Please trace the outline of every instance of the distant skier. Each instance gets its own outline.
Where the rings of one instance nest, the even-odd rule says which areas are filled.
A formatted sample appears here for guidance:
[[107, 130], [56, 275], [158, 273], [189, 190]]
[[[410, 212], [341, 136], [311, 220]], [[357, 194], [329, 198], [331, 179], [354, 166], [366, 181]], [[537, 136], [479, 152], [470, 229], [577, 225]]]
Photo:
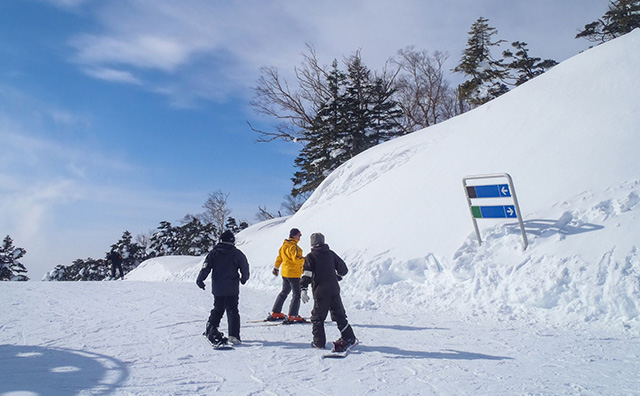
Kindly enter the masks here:
[[[267, 316], [267, 321], [283, 320], [286, 323], [291, 323], [302, 322], [305, 320], [299, 315], [300, 301], [300, 280], [303, 270], [304, 258], [302, 249], [297, 245], [302, 235], [297, 228], [290, 229], [289, 238], [284, 240], [283, 244], [280, 249], [272, 272], [274, 276], [278, 276], [281, 267], [282, 281], [282, 288], [275, 301], [271, 313]], [[287, 297], [292, 291], [292, 298], [289, 307], [288, 316], [282, 313], [282, 308]]]
[[[211, 271], [212, 285], [212, 293], [214, 297], [214, 305], [206, 325], [205, 334], [214, 345], [230, 343], [235, 344], [241, 343], [240, 332], [240, 317], [238, 308], [239, 296], [239, 283], [244, 285], [249, 278], [249, 266], [246, 256], [234, 246], [236, 236], [230, 231], [224, 231], [220, 237], [220, 241], [207, 256], [197, 278], [196, 283], [201, 289], [205, 289], [204, 281]], [[227, 316], [229, 336], [228, 340], [218, 329], [221, 319], [226, 311]]]
[[301, 298], [304, 303], [309, 301], [307, 289], [311, 283], [314, 300], [314, 305], [311, 316], [313, 340], [311, 346], [320, 349], [325, 349], [326, 339], [324, 323], [329, 311], [332, 317], [341, 333], [341, 338], [334, 342], [334, 350], [343, 351], [357, 342], [352, 328], [347, 320], [346, 313], [340, 295], [340, 287], [338, 282], [347, 274], [348, 268], [343, 260], [325, 244], [325, 239], [322, 233], [313, 233], [310, 237], [311, 251], [306, 257], [304, 264], [304, 270], [301, 282]]
[[109, 253], [107, 257], [107, 261], [110, 265], [111, 279], [117, 279], [115, 273], [116, 275], [116, 267], [119, 271], [119, 275], [120, 279], [124, 279], [123, 271], [122, 266], [122, 257], [116, 249], [112, 249], [110, 253]]

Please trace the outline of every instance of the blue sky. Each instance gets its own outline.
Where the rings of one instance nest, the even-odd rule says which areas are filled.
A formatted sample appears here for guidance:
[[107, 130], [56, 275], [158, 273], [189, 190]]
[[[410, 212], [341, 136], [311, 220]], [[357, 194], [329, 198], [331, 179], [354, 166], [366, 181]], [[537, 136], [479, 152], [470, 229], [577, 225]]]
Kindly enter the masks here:
[[322, 63], [328, 64], [360, 50], [366, 66], [379, 71], [387, 59], [409, 44], [421, 50], [449, 52], [449, 68], [454, 68], [465, 46], [471, 24], [481, 15], [498, 29], [498, 39], [527, 41], [530, 55], [562, 61], [589, 47], [588, 41], [573, 39], [579, 28], [601, 16], [607, 8], [606, 0], [542, 0], [534, 1], [466, 0], [446, 2], [431, 0], [286, 1], [140, 0], [8, 0], [0, 2], [0, 223], [0, 235], [11, 235], [17, 245], [28, 250], [23, 262], [35, 280], [58, 264], [70, 264], [75, 258], [100, 257], [127, 229], [135, 235], [155, 229], [163, 219], [176, 224], [187, 214], [199, 214], [210, 192], [227, 192], [234, 217], [254, 223], [258, 205], [276, 212], [291, 188], [293, 161], [299, 149], [294, 143], [258, 143], [246, 121], [266, 129], [272, 120], [260, 118], [249, 105], [261, 66], [275, 66], [290, 82], [307, 44], [313, 45]]

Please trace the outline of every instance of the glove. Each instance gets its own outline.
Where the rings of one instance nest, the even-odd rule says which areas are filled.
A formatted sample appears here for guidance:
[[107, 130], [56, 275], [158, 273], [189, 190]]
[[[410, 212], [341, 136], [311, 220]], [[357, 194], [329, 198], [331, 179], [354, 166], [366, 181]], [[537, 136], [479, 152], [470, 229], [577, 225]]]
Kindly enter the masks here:
[[274, 267], [272, 271], [272, 273], [274, 276], [278, 276], [279, 272], [279, 269]]
[[339, 275], [337, 275], [337, 280], [340, 281], [344, 278], [343, 277]]
[[245, 284], [247, 280], [245, 279], [241, 279], [240, 282], [243, 286]]
[[197, 286], [203, 290], [205, 290], [205, 285], [203, 281], [197, 280], [196, 282]]
[[303, 303], [305, 303], [309, 302], [310, 299], [308, 295], [307, 289], [302, 289], [301, 294], [301, 299]]

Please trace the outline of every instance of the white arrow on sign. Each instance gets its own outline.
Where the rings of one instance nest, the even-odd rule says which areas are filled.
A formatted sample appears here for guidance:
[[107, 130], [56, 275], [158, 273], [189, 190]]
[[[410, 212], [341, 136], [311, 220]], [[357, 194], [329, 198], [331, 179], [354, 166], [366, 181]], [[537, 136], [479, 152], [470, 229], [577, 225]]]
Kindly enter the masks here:
[[512, 206], [511, 208], [510, 206], [506, 208], [508, 215], [511, 216], [515, 213], [514, 212], [512, 208]]
[[509, 192], [509, 191], [506, 186], [503, 186], [501, 191], [503, 195], [507, 196]]

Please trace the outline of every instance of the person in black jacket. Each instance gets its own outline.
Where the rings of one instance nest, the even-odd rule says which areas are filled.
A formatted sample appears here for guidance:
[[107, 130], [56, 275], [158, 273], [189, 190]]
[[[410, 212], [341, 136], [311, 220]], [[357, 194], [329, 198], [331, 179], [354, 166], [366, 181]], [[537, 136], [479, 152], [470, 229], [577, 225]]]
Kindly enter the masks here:
[[340, 287], [338, 283], [348, 272], [348, 268], [343, 260], [325, 244], [324, 236], [320, 233], [315, 233], [310, 236], [311, 251], [306, 257], [303, 269], [303, 275], [301, 281], [301, 298], [304, 303], [309, 301], [307, 289], [311, 283], [314, 300], [314, 305], [311, 315], [313, 342], [312, 347], [324, 349], [326, 342], [324, 323], [328, 313], [331, 312], [331, 318], [336, 321], [342, 337], [334, 343], [334, 349], [340, 351], [358, 342], [352, 328], [348, 322], [343, 304], [340, 295]]
[[228, 341], [233, 344], [240, 344], [240, 317], [238, 309], [239, 295], [239, 283], [244, 285], [249, 278], [249, 266], [246, 256], [234, 246], [236, 236], [230, 231], [224, 231], [220, 237], [220, 241], [207, 256], [197, 278], [196, 283], [201, 289], [205, 289], [204, 281], [211, 271], [212, 287], [212, 293], [214, 297], [214, 305], [207, 322], [205, 334], [213, 344], [226, 344], [227, 340], [218, 329], [219, 323], [226, 310], [228, 325], [229, 337]]
[[122, 266], [122, 256], [114, 249], [108, 254], [107, 259], [108, 263], [112, 266], [110, 268], [111, 274], [111, 278], [116, 280], [116, 267], [119, 271], [119, 278], [124, 279], [123, 271]]

